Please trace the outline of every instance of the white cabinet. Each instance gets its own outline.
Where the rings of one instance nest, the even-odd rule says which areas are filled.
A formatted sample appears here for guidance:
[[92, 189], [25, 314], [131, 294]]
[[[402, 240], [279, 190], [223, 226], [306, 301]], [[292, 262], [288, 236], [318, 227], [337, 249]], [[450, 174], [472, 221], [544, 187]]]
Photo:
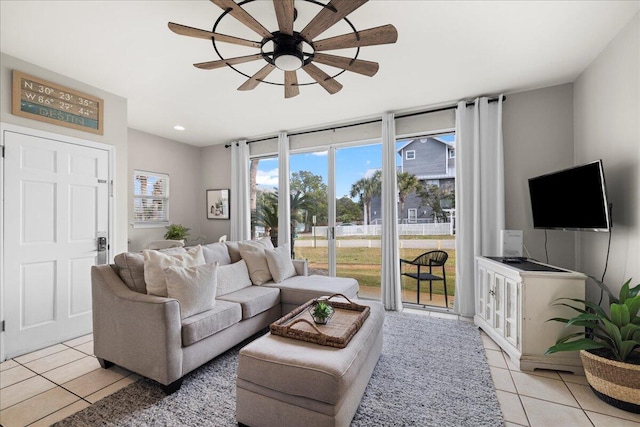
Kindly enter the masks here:
[[476, 314], [473, 321], [481, 328], [509, 355], [512, 362], [521, 370], [529, 371], [537, 368], [570, 371], [577, 373], [583, 372], [578, 352], [563, 352], [544, 356], [545, 351], [559, 338], [579, 328], [565, 328], [563, 323], [546, 321], [554, 317], [571, 317], [576, 313], [567, 307], [554, 305], [558, 298], [577, 298], [584, 299], [586, 278], [584, 274], [530, 261], [522, 264], [506, 264], [487, 257], [476, 257]]

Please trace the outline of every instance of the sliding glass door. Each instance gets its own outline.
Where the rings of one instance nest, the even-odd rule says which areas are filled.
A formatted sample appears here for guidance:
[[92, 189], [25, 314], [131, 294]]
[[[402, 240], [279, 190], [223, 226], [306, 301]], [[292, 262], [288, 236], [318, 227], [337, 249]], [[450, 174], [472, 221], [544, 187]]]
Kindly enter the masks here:
[[382, 148], [380, 143], [342, 147], [335, 149], [335, 230], [333, 243], [335, 247], [336, 277], [352, 277], [358, 280], [360, 286], [359, 297], [380, 300], [381, 268], [381, 235], [382, 219], [380, 206], [381, 184]]
[[[294, 253], [296, 258], [308, 260], [311, 273], [356, 278], [360, 284], [360, 297], [380, 299], [380, 263], [381, 257], [380, 236], [381, 220], [379, 205], [381, 154], [381, 144], [368, 144], [355, 146], [331, 147], [311, 152], [299, 153], [290, 155], [290, 181], [291, 217], [295, 227], [294, 240]], [[378, 208], [371, 208], [378, 197]]]

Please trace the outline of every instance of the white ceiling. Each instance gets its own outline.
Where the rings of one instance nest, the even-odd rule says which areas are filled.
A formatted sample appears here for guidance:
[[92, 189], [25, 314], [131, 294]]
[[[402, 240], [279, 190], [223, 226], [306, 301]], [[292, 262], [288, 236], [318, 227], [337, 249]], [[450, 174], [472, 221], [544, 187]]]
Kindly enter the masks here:
[[[129, 127], [197, 146], [225, 143], [242, 137], [255, 138], [285, 130], [292, 131], [376, 116], [386, 111], [409, 111], [486, 94], [519, 91], [571, 82], [578, 76], [640, 9], [640, 1], [468, 1], [372, 0], [346, 17], [360, 30], [392, 23], [400, 33], [396, 44], [361, 48], [358, 58], [379, 62], [380, 70], [373, 78], [347, 72], [336, 78], [345, 88], [331, 96], [318, 85], [302, 86], [298, 97], [285, 100], [282, 86], [262, 84], [252, 91], [236, 91], [246, 78], [227, 67], [215, 70], [199, 70], [191, 64], [218, 59], [209, 41], [173, 34], [166, 25], [170, 21], [210, 31], [222, 10], [209, 1], [0, 1], [0, 51], [128, 99]], [[278, 29], [271, 0], [259, 0], [245, 5], [245, 9], [270, 30]], [[260, 37], [227, 15], [216, 31], [257, 41]], [[294, 29], [299, 30], [320, 7], [297, 0], [300, 13]], [[221, 52], [226, 58], [258, 53], [250, 48], [221, 44]], [[348, 25], [342, 21], [316, 39], [350, 32]], [[237, 67], [250, 76], [265, 63], [260, 61]], [[351, 50], [328, 52], [345, 56], [354, 55]], [[183, 132], [172, 130], [175, 123], [187, 127]], [[331, 75], [338, 70], [322, 66]], [[298, 72], [299, 80], [304, 82], [304, 73]]]

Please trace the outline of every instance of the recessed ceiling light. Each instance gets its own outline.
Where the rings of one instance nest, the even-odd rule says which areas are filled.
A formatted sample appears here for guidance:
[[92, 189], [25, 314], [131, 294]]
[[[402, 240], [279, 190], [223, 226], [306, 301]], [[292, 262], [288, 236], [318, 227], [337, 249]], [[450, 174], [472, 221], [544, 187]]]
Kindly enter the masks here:
[[176, 125], [172, 128], [175, 130], [180, 131], [184, 131], [185, 129], [186, 128], [180, 125]]

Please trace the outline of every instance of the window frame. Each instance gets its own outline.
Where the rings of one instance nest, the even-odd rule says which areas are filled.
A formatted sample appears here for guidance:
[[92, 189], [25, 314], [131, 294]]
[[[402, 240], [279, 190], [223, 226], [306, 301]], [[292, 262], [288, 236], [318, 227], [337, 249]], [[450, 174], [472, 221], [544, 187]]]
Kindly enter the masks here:
[[[160, 228], [170, 225], [170, 178], [169, 174], [149, 171], [134, 168], [132, 198], [133, 196], [133, 228]], [[163, 209], [164, 215], [162, 219], [155, 220], [151, 219], [139, 220], [136, 219], [136, 200], [159, 200], [159, 199], [163, 201], [165, 208]], [[165, 180], [165, 193], [162, 197], [150, 195], [145, 195], [141, 194], [136, 191], [136, 183], [137, 177], [143, 175], [157, 179]]]
[[[418, 209], [416, 208], [408, 208], [407, 211], [407, 222], [410, 223], [417, 223], [418, 217]], [[412, 215], [413, 212], [413, 217]]]
[[[416, 156], [416, 151], [414, 150], [406, 150], [405, 153], [405, 160], [415, 160]], [[412, 153], [412, 157], [409, 157], [409, 153]]]

